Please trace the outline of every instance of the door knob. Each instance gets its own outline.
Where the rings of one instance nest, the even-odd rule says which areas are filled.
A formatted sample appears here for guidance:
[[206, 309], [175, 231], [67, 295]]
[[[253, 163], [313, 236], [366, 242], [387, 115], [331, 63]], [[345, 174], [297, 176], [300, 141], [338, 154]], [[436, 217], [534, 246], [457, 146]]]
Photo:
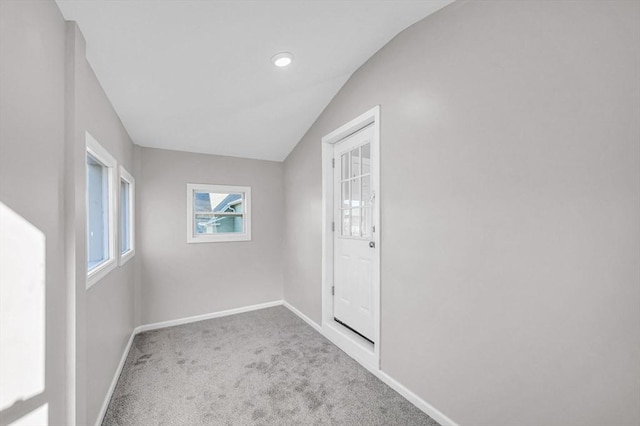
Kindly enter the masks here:
[[370, 241], [369, 243], [369, 247], [371, 248], [375, 248], [375, 243], [374, 241]]

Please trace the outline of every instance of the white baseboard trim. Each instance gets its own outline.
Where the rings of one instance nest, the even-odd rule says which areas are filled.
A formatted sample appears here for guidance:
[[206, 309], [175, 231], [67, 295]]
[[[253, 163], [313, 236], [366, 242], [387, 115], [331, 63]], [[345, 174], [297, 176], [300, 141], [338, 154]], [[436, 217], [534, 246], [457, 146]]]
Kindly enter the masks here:
[[[430, 417], [436, 421], [442, 426], [458, 426], [458, 424], [431, 405], [380, 369], [374, 368], [368, 363], [351, 353], [345, 352], [356, 361], [382, 381], [401, 395]], [[330, 336], [326, 335], [321, 327], [301, 312], [286, 301], [283, 301], [283, 305], [331, 341], [333, 341]]]
[[460, 426], [447, 416], [401, 384], [381, 370], [373, 371], [369, 370], [382, 381], [401, 395], [430, 417], [436, 421], [442, 426]]
[[232, 309], [172, 320], [143, 325], [135, 328], [132, 332], [115, 373], [95, 423], [96, 426], [101, 426], [109, 404], [130, 350], [134, 339], [136, 335], [142, 332], [147, 331], [205, 320], [215, 318], [227, 316], [281, 305], [285, 302], [282, 300], [278, 300], [269, 302]]
[[313, 328], [317, 330], [319, 333], [323, 334], [321, 326], [319, 325], [304, 314], [300, 311], [285, 301], [282, 302], [284, 306], [295, 314]]
[[225, 316], [273, 307], [283, 304], [283, 299], [269, 302], [232, 309], [205, 314], [155, 323], [143, 325], [138, 327], [134, 330], [136, 334], [142, 332], [179, 325]]
[[96, 426], [101, 426], [108, 407], [110, 401], [117, 384], [120, 375], [122, 371], [124, 366], [133, 342], [134, 338], [136, 334], [135, 330], [133, 330], [127, 343], [124, 350], [119, 363], [104, 400], [97, 418], [96, 421]]

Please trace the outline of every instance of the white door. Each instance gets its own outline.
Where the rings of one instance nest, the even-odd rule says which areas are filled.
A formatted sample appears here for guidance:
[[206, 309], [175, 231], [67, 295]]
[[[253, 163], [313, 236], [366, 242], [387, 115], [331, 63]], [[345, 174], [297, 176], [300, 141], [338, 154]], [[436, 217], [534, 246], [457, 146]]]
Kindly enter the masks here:
[[376, 201], [372, 183], [376, 177], [377, 170], [372, 170], [372, 158], [373, 126], [370, 125], [334, 145], [334, 171], [333, 175], [334, 197], [334, 221], [335, 225], [334, 240], [334, 319], [373, 342], [374, 338], [374, 273], [377, 246], [373, 236], [377, 219], [373, 207]]

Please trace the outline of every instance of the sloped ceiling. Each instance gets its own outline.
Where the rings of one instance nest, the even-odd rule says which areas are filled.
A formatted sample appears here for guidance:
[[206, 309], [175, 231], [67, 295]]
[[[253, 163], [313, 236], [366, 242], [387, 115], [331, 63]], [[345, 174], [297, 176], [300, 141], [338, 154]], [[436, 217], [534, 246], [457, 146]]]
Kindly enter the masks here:
[[[88, 59], [109, 98], [135, 143], [143, 146], [194, 152], [281, 161], [285, 158], [352, 73], [399, 32], [446, 5], [453, 0], [392, 1], [366, 0], [293, 0], [287, 1], [147, 0], [56, 0], [65, 18], [77, 22], [86, 39]], [[283, 51], [293, 52], [295, 59], [288, 68], [277, 68], [269, 61], [273, 55]]]

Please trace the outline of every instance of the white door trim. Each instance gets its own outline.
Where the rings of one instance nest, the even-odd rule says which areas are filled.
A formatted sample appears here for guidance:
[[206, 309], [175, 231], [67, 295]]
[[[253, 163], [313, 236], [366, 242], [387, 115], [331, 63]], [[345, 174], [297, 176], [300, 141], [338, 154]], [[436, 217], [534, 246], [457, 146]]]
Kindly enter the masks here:
[[[322, 330], [326, 337], [348, 354], [369, 368], [378, 371], [380, 367], [380, 251], [380, 207], [381, 203], [380, 182], [380, 106], [378, 105], [330, 133], [322, 138], [322, 206], [323, 216], [322, 261]], [[334, 188], [333, 183], [333, 145], [350, 135], [370, 124], [373, 125], [372, 156], [372, 188], [376, 197], [372, 213], [375, 218], [373, 223], [377, 223], [375, 232], [372, 238], [378, 248], [374, 257], [374, 274], [373, 278], [375, 285], [373, 291], [374, 326], [374, 345], [334, 321], [332, 289], [333, 281], [333, 233], [332, 224], [334, 220], [333, 197]]]

